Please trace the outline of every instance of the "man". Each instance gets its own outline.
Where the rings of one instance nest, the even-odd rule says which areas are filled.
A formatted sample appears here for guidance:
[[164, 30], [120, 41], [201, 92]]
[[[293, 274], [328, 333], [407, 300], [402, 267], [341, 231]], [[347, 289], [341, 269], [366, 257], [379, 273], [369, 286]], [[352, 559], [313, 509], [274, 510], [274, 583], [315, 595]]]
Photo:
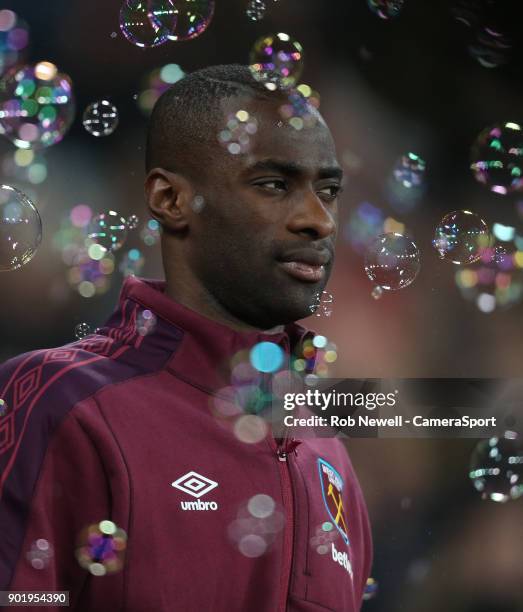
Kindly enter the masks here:
[[[337, 225], [337, 199], [341, 178], [332, 138], [320, 114], [301, 131], [281, 120], [280, 109], [287, 99], [283, 92], [269, 92], [242, 66], [216, 66], [190, 74], [162, 95], [153, 112], [148, 133], [146, 193], [148, 208], [162, 226], [162, 252], [166, 282], [126, 279], [116, 312], [96, 334], [61, 348], [35, 351], [8, 361], [0, 371], [0, 395], [8, 408], [1, 422], [0, 591], [69, 590], [73, 610], [157, 612], [243, 611], [266, 612], [328, 610], [359, 611], [371, 561], [370, 529], [362, 492], [340, 440], [274, 438], [269, 427], [242, 400], [244, 388], [266, 387], [271, 367], [259, 373], [244, 360], [256, 347], [278, 345], [285, 359], [278, 371], [288, 371], [305, 342], [315, 335], [293, 322], [306, 316], [330, 276]], [[218, 136], [231, 116], [252, 119], [248, 146], [238, 154], [223, 146]]]

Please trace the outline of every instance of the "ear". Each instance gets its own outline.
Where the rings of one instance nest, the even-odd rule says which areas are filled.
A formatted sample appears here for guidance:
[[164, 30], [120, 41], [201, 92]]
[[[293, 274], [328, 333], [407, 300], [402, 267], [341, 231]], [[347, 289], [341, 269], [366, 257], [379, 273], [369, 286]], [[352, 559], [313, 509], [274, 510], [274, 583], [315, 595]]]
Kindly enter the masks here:
[[145, 181], [145, 195], [147, 204], [152, 216], [160, 222], [161, 226], [175, 231], [179, 231], [187, 227], [188, 216], [190, 212], [190, 203], [193, 198], [193, 190], [189, 182], [184, 177], [161, 168], [154, 168], [148, 174]]

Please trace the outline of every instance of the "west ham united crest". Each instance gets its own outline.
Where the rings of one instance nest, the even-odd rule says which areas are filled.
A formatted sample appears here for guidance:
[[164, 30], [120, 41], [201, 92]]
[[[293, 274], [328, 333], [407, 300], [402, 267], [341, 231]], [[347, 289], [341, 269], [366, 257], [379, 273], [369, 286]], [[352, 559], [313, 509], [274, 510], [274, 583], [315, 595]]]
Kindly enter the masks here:
[[335, 468], [322, 458], [317, 459], [323, 499], [330, 518], [341, 534], [346, 544], [349, 544], [347, 520], [342, 494], [344, 483], [342, 477]]

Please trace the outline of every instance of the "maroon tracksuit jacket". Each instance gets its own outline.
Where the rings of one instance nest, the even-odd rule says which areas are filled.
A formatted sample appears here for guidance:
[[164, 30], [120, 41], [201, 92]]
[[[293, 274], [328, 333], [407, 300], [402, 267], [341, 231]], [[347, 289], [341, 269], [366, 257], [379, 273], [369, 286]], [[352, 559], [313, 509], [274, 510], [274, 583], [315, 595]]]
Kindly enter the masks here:
[[[33, 351], [9, 360], [0, 369], [0, 396], [8, 406], [0, 421], [0, 590], [69, 590], [73, 610], [97, 612], [205, 612], [210, 611], [297, 612], [330, 610], [352, 612], [359, 610], [371, 563], [371, 539], [367, 512], [358, 481], [341, 441], [334, 439], [275, 440], [270, 433], [253, 444], [238, 436], [231, 419], [218, 419], [212, 406], [217, 394], [230, 383], [231, 356], [264, 340], [278, 342], [288, 356], [310, 332], [296, 324], [287, 325], [283, 333], [238, 332], [202, 316], [165, 296], [163, 282], [126, 279], [117, 310], [97, 333], [63, 347]], [[78, 534], [88, 525], [109, 519], [129, 535], [122, 570], [97, 577], [79, 564], [75, 556]], [[33, 567], [28, 552], [43, 538], [53, 548], [43, 567]], [[145, 335], [139, 330], [145, 309], [156, 315], [156, 327]], [[259, 494], [264, 503], [252, 514], [248, 501]], [[276, 503], [267, 509], [269, 497]]]

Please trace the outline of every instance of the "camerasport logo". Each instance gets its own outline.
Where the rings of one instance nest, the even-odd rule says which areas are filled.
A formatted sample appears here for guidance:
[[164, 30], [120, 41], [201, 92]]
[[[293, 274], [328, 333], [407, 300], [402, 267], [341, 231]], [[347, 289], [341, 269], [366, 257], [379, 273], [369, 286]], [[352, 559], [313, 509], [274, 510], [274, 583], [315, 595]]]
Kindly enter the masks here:
[[192, 470], [171, 483], [171, 486], [197, 499], [197, 501], [180, 501], [181, 510], [201, 511], [218, 510], [218, 504], [214, 501], [202, 501], [199, 498], [205, 495], [218, 486], [218, 483]]

